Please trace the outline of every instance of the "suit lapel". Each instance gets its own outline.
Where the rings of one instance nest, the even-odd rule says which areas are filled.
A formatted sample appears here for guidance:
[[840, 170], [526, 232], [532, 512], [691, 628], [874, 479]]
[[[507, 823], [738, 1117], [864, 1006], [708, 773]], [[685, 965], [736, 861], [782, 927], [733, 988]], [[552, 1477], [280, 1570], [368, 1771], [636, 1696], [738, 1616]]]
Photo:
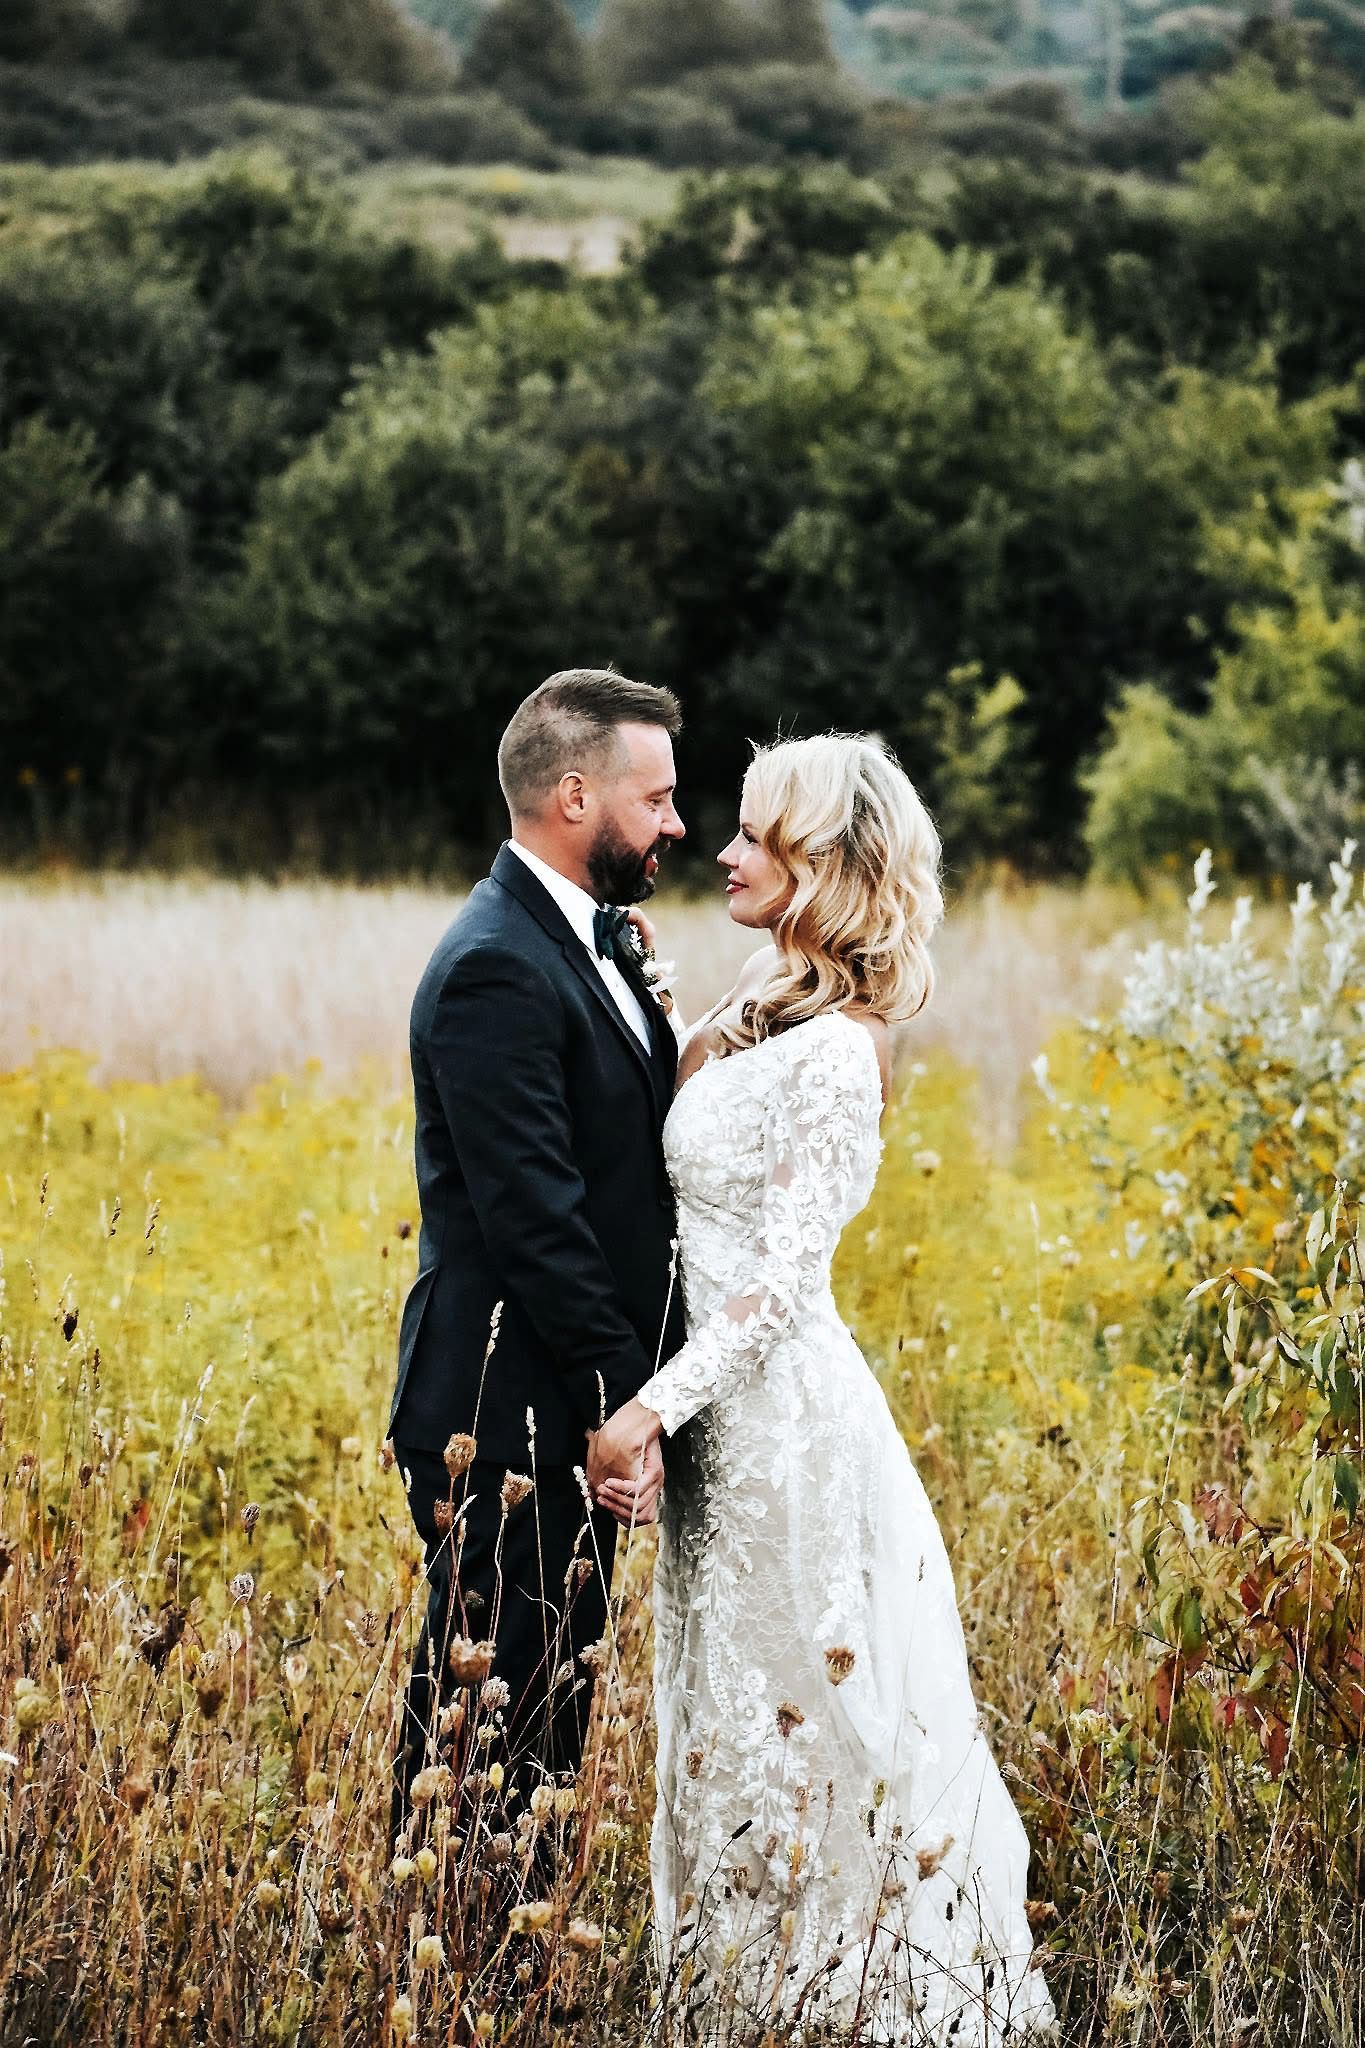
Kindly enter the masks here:
[[660, 1027], [673, 1036], [658, 1003], [647, 994], [643, 1000], [652, 1041], [648, 1050], [623, 1016], [586, 949], [549, 893], [505, 842], [494, 861], [490, 878], [513, 895], [560, 945], [567, 962], [634, 1056], [648, 1083], [661, 1117], [671, 1096], [672, 1074], [664, 1080], [660, 1071], [667, 1064], [658, 1035]]

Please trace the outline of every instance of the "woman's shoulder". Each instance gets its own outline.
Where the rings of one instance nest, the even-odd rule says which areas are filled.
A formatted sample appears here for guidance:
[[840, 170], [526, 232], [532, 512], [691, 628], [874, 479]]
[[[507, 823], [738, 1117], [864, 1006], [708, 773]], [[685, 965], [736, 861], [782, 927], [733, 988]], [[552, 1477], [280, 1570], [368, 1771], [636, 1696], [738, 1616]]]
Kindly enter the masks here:
[[[892, 1078], [892, 1043], [890, 1030], [885, 1019], [873, 1012], [848, 1006], [824, 1009], [806, 1022], [805, 1033], [808, 1040], [805, 1050], [809, 1058], [829, 1068], [831, 1056], [840, 1044], [848, 1049], [850, 1065], [865, 1056], [861, 1048], [870, 1044], [876, 1061], [883, 1107], [889, 1102]], [[804, 1034], [801, 1026], [783, 1035], [796, 1039]]]
[[770, 942], [758, 948], [746, 958], [738, 973], [730, 999], [746, 1000], [755, 995], [769, 978], [778, 961], [777, 949]]

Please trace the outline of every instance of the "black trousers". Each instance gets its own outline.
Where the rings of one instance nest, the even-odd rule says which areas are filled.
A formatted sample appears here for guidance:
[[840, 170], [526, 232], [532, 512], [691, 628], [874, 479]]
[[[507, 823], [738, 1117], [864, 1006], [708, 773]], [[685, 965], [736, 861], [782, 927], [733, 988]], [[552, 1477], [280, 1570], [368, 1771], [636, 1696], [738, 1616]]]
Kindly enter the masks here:
[[[408, 1502], [425, 1551], [429, 1598], [406, 1697], [395, 1772], [392, 1831], [395, 1842], [413, 1813], [411, 1789], [415, 1776], [430, 1762], [450, 1763], [456, 1779], [500, 1761], [506, 1775], [501, 1799], [514, 1817], [539, 1782], [571, 1782], [581, 1760], [596, 1675], [579, 1654], [605, 1633], [617, 1524], [603, 1508], [589, 1510], [571, 1466], [540, 1467], [530, 1496], [505, 1509], [502, 1490], [508, 1467], [480, 1457], [453, 1483], [440, 1453], [398, 1441], [394, 1445], [400, 1472], [412, 1474]], [[504, 1680], [510, 1699], [497, 1715], [480, 1707], [480, 1683], [466, 1684], [451, 1667], [450, 1647], [458, 1637], [495, 1645], [490, 1675]], [[467, 1704], [459, 1727], [449, 1737], [441, 1734], [441, 1710], [458, 1697]], [[496, 1740], [480, 1744], [476, 1732], [497, 1718]]]

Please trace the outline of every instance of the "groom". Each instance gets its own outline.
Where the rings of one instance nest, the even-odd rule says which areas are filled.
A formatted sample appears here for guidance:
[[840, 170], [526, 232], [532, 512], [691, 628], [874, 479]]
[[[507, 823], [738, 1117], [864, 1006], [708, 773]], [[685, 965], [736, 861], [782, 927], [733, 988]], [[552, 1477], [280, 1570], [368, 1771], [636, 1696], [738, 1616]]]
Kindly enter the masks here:
[[[489, 1673], [507, 1686], [501, 1737], [477, 1762], [502, 1761], [521, 1801], [545, 1777], [570, 1781], [581, 1757], [593, 1683], [580, 1654], [604, 1632], [617, 1526], [604, 1508], [587, 1509], [574, 1467], [585, 1468], [592, 1432], [682, 1343], [682, 1309], [671, 1274], [674, 1209], [660, 1141], [676, 1068], [676, 1040], [613, 908], [650, 895], [662, 852], [685, 832], [673, 804], [679, 707], [672, 693], [604, 671], [568, 670], [548, 678], [515, 712], [501, 740], [497, 767], [513, 834], [438, 945], [417, 990], [410, 1022], [421, 1226], [418, 1276], [405, 1304], [389, 1431], [425, 1552], [430, 1601], [407, 1692], [395, 1777], [394, 1835], [411, 1815], [413, 1778], [492, 1718], [474, 1695], [463, 1718], [453, 1704], [455, 1683]], [[638, 1482], [634, 1520], [652, 1519], [663, 1474], [656, 1444]]]

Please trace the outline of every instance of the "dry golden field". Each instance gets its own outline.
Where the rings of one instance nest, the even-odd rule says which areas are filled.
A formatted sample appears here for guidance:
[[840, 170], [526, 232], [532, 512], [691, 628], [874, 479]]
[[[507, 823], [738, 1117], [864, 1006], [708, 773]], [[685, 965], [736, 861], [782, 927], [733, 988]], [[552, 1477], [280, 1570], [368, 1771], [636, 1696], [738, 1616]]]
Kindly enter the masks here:
[[[0, 894], [0, 1916], [0, 2040], [104, 2044], [502, 2042], [636, 2048], [654, 1997], [644, 1851], [651, 1803], [647, 1531], [630, 1539], [576, 1811], [518, 1814], [486, 1783], [463, 1833], [436, 1783], [430, 1858], [391, 1866], [385, 1824], [394, 1709], [422, 1591], [400, 1480], [380, 1459], [399, 1308], [413, 1268], [411, 1132], [401, 1058], [408, 992], [453, 903], [418, 891], [114, 881], [6, 886]], [[905, 1041], [877, 1193], [840, 1248], [838, 1295], [903, 1430], [949, 1539], [979, 1705], [1034, 1844], [1033, 1915], [1067, 2041], [1144, 2048], [1360, 2043], [1361, 1303], [1354, 1208], [1330, 1201], [1346, 1083], [1309, 1077], [1242, 1021], [1216, 1052], [1067, 1022], [1080, 1010], [1112, 1011], [1133, 938], [1161, 913], [1095, 894], [996, 889], [956, 906], [940, 943], [941, 999]], [[707, 1002], [743, 945], [714, 907], [662, 901], [659, 917], [688, 1008]], [[564, 1846], [556, 1882], [536, 1876], [529, 1842], [549, 1830]], [[1227, 984], [1269, 990], [1228, 953]], [[758, 2044], [716, 2012], [712, 2040]], [[1045, 1087], [1028, 1068], [1046, 1039]]]
[[[408, 1004], [427, 956], [459, 904], [459, 897], [418, 888], [113, 878], [0, 881], [0, 1070], [25, 1064], [39, 1046], [76, 1048], [93, 1056], [95, 1079], [164, 1080], [195, 1073], [229, 1102], [240, 1103], [257, 1083], [318, 1062], [329, 1082], [343, 1081], [365, 1067], [397, 1089], [405, 1083]], [[1014, 886], [981, 889], [954, 907], [935, 945], [940, 985], [933, 1005], [906, 1038], [910, 1058], [947, 1048], [980, 1079], [983, 1114], [995, 1139], [1013, 1133], [1028, 1065], [1058, 1021], [1111, 1003], [1134, 945], [1163, 921], [1163, 914], [1120, 891]], [[676, 961], [682, 1011], [697, 1016], [726, 988], [755, 939], [730, 923], [718, 889], [711, 899], [664, 895], [656, 901], [660, 957]]]

